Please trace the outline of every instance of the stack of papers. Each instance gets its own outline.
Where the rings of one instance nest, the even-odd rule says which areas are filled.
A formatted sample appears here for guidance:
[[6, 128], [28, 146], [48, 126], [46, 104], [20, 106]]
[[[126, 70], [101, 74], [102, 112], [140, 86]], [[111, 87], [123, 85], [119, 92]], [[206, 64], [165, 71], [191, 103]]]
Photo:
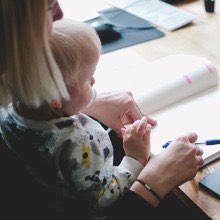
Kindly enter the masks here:
[[171, 31], [175, 30], [192, 22], [196, 17], [195, 15], [169, 4], [159, 0], [106, 0], [106, 4], [107, 3], [115, 7], [122, 9], [143, 19], [157, 26], [165, 29], [169, 31]]

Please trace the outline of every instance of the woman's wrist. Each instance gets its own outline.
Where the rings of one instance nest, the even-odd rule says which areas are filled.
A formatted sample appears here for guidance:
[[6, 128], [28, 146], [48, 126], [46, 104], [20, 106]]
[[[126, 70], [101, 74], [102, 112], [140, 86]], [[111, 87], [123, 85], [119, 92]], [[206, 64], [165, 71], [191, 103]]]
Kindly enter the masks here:
[[159, 178], [155, 176], [154, 175], [154, 179], [150, 174], [150, 171], [147, 176], [147, 178], [141, 178], [139, 174], [138, 180], [139, 179], [140, 180], [149, 187], [153, 194], [156, 194], [155, 198], [156, 197], [160, 198], [162, 200], [172, 189], [172, 187], [169, 183], [169, 186], [161, 175], [159, 175]]
[[139, 179], [135, 180], [140, 183], [145, 189], [149, 191], [156, 197], [159, 202], [163, 201], [162, 200], [160, 196], [148, 185], [141, 180]]
[[140, 182], [136, 181], [135, 181], [131, 187], [130, 190], [134, 192], [140, 196], [148, 202], [153, 206], [156, 207], [158, 206], [160, 202], [151, 191], [147, 190]]

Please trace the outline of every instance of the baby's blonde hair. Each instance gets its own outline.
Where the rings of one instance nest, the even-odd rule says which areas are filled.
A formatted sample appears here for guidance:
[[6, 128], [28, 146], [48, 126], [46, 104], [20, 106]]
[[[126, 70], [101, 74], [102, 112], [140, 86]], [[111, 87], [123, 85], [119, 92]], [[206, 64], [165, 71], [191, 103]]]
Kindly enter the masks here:
[[50, 42], [52, 51], [53, 51], [54, 57], [63, 75], [64, 80], [67, 85], [75, 83], [77, 86], [78, 77], [85, 65], [91, 62], [99, 56], [101, 52], [101, 43], [99, 38], [97, 34], [93, 28], [88, 24], [83, 22], [79, 22], [71, 20], [66, 19], [59, 21], [55, 22], [54, 26], [54, 30], [51, 36]]
[[59, 100], [62, 98], [68, 99], [69, 95], [61, 73], [54, 59], [49, 45], [47, 21], [46, 15], [47, 11], [47, 0], [0, 0], [0, 83], [0, 105], [6, 106], [12, 99], [18, 100], [27, 106], [37, 107], [45, 102], [49, 103], [53, 100]]

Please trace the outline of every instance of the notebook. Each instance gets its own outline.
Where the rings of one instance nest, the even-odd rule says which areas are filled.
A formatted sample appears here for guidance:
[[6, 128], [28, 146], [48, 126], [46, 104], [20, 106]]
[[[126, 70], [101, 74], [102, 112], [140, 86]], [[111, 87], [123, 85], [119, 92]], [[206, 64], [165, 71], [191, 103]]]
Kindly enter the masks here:
[[[174, 139], [183, 134], [193, 131], [197, 133], [198, 138], [195, 142], [203, 143], [208, 140], [215, 139], [220, 139], [219, 127], [220, 125], [220, 119], [219, 115], [220, 109], [220, 97], [219, 74], [212, 61], [203, 57], [184, 54], [175, 54], [156, 60], [149, 65], [147, 71], [151, 73], [151, 79], [145, 80], [144, 76], [137, 78], [145, 82], [145, 86], [139, 94], [135, 94], [134, 97], [142, 112], [151, 117], [157, 120], [158, 124], [151, 130], [151, 139], [152, 153], [155, 155], [165, 150], [163, 147], [165, 143]], [[211, 145], [199, 144], [199, 147], [203, 149], [204, 153], [203, 155], [204, 163], [201, 168], [211, 162], [219, 158], [220, 158], [220, 145]], [[133, 80], [138, 86], [138, 81]], [[135, 74], [134, 78], [138, 76]]]

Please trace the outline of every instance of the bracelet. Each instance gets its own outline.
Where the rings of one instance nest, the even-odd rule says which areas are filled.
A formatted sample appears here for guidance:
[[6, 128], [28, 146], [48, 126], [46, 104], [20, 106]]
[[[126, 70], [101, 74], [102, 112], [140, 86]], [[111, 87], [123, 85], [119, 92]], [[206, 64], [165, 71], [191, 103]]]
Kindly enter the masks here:
[[153, 190], [146, 184], [142, 181], [138, 179], [135, 180], [140, 183], [142, 185], [154, 195], [159, 201], [160, 203], [162, 200], [157, 194], [154, 190]]

